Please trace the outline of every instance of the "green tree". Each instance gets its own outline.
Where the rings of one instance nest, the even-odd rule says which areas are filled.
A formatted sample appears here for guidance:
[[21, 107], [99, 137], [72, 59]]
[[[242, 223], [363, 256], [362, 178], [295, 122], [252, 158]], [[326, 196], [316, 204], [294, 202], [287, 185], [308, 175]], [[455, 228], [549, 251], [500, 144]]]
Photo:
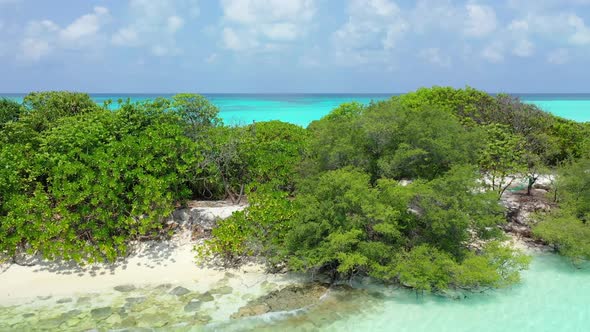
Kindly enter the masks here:
[[359, 120], [364, 111], [364, 106], [358, 103], [346, 103], [341, 105], [323, 118], [310, 124], [308, 128], [311, 137], [310, 144], [306, 161], [301, 168], [302, 172], [309, 175], [316, 174], [325, 170], [332, 170], [347, 166], [352, 166], [365, 168], [369, 167], [367, 157], [362, 146], [362, 142], [364, 138], [364, 134], [362, 126]]
[[521, 173], [525, 171], [525, 166], [523, 163], [523, 147], [524, 143], [521, 137], [511, 133], [506, 126], [498, 124], [495, 124], [486, 126], [485, 131], [486, 133], [484, 146], [480, 153], [479, 162], [479, 166], [484, 176], [484, 180], [489, 187], [501, 197], [505, 191]]
[[217, 180], [212, 183], [222, 183], [225, 195], [235, 202], [240, 202], [247, 185], [254, 182], [259, 183], [274, 183], [278, 190], [293, 190], [295, 175], [295, 170], [307, 145], [308, 135], [305, 129], [295, 125], [277, 121], [257, 123], [243, 127], [218, 127], [211, 131], [206, 139], [210, 147], [207, 154], [208, 160], [215, 167], [211, 170]]
[[295, 212], [292, 201], [287, 197], [287, 193], [278, 190], [270, 184], [251, 184], [248, 191], [249, 207], [245, 210], [236, 212], [226, 219], [219, 221], [217, 227], [212, 230], [212, 238], [206, 240], [204, 246], [199, 246], [197, 250], [199, 257], [203, 259], [213, 256], [220, 256], [225, 262], [233, 265], [246, 256], [257, 256], [262, 255], [268, 259], [269, 267], [274, 268], [282, 265], [285, 258], [283, 245], [285, 237], [291, 226], [291, 220]]
[[184, 135], [184, 128], [175, 114], [143, 112], [147, 109], [129, 105], [120, 111], [95, 110], [61, 117], [53, 122], [51, 127], [43, 131], [39, 147], [29, 159], [20, 161], [21, 156], [31, 152], [24, 146], [7, 145], [3, 147], [0, 157], [9, 164], [7, 179], [0, 184], [3, 202], [0, 214], [0, 251], [10, 257], [23, 250], [40, 253], [46, 257], [91, 261], [113, 260], [126, 253], [129, 241], [160, 234], [163, 218], [169, 214], [177, 202], [189, 196], [186, 183], [191, 170], [202, 156], [193, 142]]
[[[412, 179], [419, 178], [432, 179], [443, 174], [454, 166], [468, 164], [475, 160], [475, 154], [478, 148], [478, 132], [464, 128], [453, 115], [434, 109], [418, 109], [414, 110], [403, 108], [384, 110], [386, 112], [398, 112], [397, 119], [391, 125], [398, 129], [384, 145], [389, 148], [382, 152], [377, 161], [380, 176], [398, 179], [407, 178]], [[384, 136], [374, 134], [374, 129], [382, 126], [380, 116], [371, 115], [366, 123], [367, 136], [374, 138]]]
[[555, 247], [556, 251], [565, 256], [570, 258], [575, 263], [580, 263], [584, 261], [590, 260], [590, 225], [586, 222], [567, 212], [557, 212], [545, 218], [533, 228], [533, 234]]
[[584, 159], [565, 166], [559, 169], [558, 180], [560, 184], [559, 195], [560, 208], [548, 215], [541, 218], [541, 222], [533, 229], [534, 234], [549, 243], [554, 245], [557, 251], [566, 256], [570, 257], [576, 262], [590, 259], [590, 227], [589, 223], [590, 217], [590, 160]]
[[72, 92], [58, 91], [50, 91], [48, 92], [34, 92], [25, 96], [23, 100], [23, 105], [25, 110], [22, 119], [32, 128], [37, 131], [42, 131], [47, 129], [57, 120], [62, 117], [77, 115], [93, 111], [99, 107], [91, 100], [88, 94]]
[[204, 128], [217, 126], [223, 122], [219, 117], [219, 109], [203, 96], [196, 94], [183, 93], [172, 96], [171, 106], [174, 111], [179, 114], [182, 119], [188, 124], [191, 129], [191, 135], [195, 135]]
[[21, 105], [15, 101], [4, 98], [0, 98], [0, 132], [7, 122], [16, 122], [19, 118], [23, 110]]

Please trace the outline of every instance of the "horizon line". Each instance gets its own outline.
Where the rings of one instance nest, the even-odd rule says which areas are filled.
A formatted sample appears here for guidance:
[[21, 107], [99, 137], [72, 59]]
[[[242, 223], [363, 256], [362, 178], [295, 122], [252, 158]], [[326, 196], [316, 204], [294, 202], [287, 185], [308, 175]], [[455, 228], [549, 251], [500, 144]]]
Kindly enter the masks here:
[[[400, 95], [417, 91], [415, 90], [404, 92], [193, 92], [187, 91], [165, 92], [94, 92], [82, 91], [65, 89], [63, 90], [35, 90], [27, 92], [0, 92], [0, 96], [5, 95], [24, 95], [35, 92], [63, 91], [85, 93], [91, 95], [106, 95], [110, 94], [117, 95], [155, 95], [159, 94], [166, 95], [172, 95], [182, 93], [194, 93], [204, 95], [287, 95], [368, 95]], [[508, 92], [504, 91], [500, 92], [492, 92], [480, 90], [489, 94], [528, 94], [532, 95], [551, 94], [571, 95], [582, 94], [590, 94], [590, 92]]]

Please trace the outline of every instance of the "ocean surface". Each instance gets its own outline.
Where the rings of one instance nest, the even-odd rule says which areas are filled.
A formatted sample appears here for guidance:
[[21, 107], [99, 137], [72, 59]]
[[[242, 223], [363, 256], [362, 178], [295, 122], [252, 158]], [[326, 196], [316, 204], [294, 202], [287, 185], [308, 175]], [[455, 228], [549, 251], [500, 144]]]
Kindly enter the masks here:
[[[356, 101], [365, 104], [375, 101], [387, 99], [396, 94], [205, 94], [206, 97], [219, 107], [221, 116], [225, 123], [234, 125], [247, 124], [257, 121], [279, 120], [289, 122], [303, 126], [307, 126], [311, 121], [319, 119], [344, 102]], [[590, 121], [590, 94], [513, 94], [524, 101], [538, 106], [542, 109], [558, 116], [577, 121], [584, 122]], [[111, 108], [118, 108], [118, 100], [142, 101], [159, 97], [169, 97], [173, 94], [90, 94], [97, 103], [102, 103], [108, 100], [112, 100]], [[23, 94], [0, 94], [0, 98], [7, 97], [18, 101], [22, 100]]]

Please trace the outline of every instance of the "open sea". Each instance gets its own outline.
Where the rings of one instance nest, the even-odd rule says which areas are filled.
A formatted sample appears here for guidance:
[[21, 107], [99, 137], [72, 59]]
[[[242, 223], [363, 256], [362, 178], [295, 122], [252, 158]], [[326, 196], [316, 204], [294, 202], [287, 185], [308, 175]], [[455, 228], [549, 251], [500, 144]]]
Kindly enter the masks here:
[[[206, 97], [219, 107], [221, 116], [225, 123], [234, 125], [247, 124], [257, 121], [280, 120], [304, 126], [308, 125], [311, 121], [319, 119], [344, 102], [355, 101], [366, 104], [375, 101], [387, 99], [396, 94], [205, 94]], [[577, 121], [584, 122], [590, 121], [590, 94], [513, 94], [524, 101], [538, 106], [542, 109], [558, 116]], [[128, 98], [132, 101], [139, 101], [161, 97], [169, 97], [173, 94], [90, 94], [98, 104], [108, 100], [112, 100], [111, 108], [118, 108], [118, 99], [124, 100]], [[0, 98], [5, 97], [16, 100], [21, 101], [24, 95], [20, 94], [0, 94]]]
[[[565, 259], [550, 253], [538, 253], [533, 255], [533, 261], [529, 270], [524, 272], [521, 283], [511, 288], [498, 291], [490, 291], [480, 294], [469, 294], [466, 298], [452, 299], [429, 295], [417, 296], [412, 292], [400, 289], [391, 290], [384, 296], [365, 303], [366, 298], [350, 299], [323, 311], [306, 310], [295, 313], [288, 313], [243, 320], [215, 321], [204, 327], [195, 328], [216, 331], [270, 330], [373, 331], [423, 332], [446, 331], [469, 332], [552, 332], [556, 331], [579, 332], [590, 332], [590, 268], [578, 269]], [[304, 126], [321, 117], [343, 102], [356, 101], [363, 103], [386, 99], [392, 95], [309, 94], [277, 95], [210, 94], [206, 96], [220, 108], [223, 119], [229, 124], [247, 124], [253, 121], [280, 120]], [[544, 110], [565, 118], [583, 122], [590, 121], [590, 94], [537, 94], [519, 96], [523, 101], [537, 105]], [[108, 99], [130, 98], [135, 101], [171, 95], [93, 94], [94, 101], [102, 102]], [[13, 308], [4, 310], [5, 319], [25, 312], [31, 308]], [[2, 330], [3, 310], [0, 306], [0, 330]], [[3, 95], [10, 98], [22, 99], [22, 95]], [[33, 329], [44, 326], [29, 326]]]

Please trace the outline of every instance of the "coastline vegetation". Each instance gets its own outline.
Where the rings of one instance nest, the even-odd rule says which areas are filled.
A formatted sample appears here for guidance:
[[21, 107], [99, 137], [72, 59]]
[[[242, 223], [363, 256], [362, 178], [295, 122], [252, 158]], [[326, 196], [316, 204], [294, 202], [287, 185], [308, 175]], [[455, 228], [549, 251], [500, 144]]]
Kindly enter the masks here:
[[87, 94], [67, 92], [43, 92], [27, 94], [22, 104], [7, 100], [0, 100], [0, 252], [6, 259], [15, 259], [21, 252], [38, 253], [49, 259], [71, 259], [81, 262], [111, 261], [127, 254], [130, 241], [169, 236], [163, 222], [173, 209], [190, 199], [229, 199], [235, 203], [247, 200], [249, 207], [220, 222], [198, 254], [203, 257], [218, 256], [231, 265], [247, 255], [263, 257], [270, 268], [326, 274], [335, 280], [365, 275], [425, 291], [443, 291], [450, 288], [477, 289], [506, 286], [519, 281], [519, 271], [528, 267], [529, 257], [503, 243], [505, 236], [499, 226], [507, 221], [499, 199], [516, 177], [526, 177], [528, 194], [542, 174], [558, 172], [554, 196], [561, 208], [545, 216], [533, 233], [577, 261], [590, 259], [590, 206], [589, 126], [561, 119], [508, 95], [492, 96], [479, 90], [433, 87], [367, 105], [347, 102], [306, 128], [274, 120], [237, 127], [222, 124], [217, 108], [200, 95], [186, 94], [141, 103], [124, 103], [116, 110], [94, 103]]

